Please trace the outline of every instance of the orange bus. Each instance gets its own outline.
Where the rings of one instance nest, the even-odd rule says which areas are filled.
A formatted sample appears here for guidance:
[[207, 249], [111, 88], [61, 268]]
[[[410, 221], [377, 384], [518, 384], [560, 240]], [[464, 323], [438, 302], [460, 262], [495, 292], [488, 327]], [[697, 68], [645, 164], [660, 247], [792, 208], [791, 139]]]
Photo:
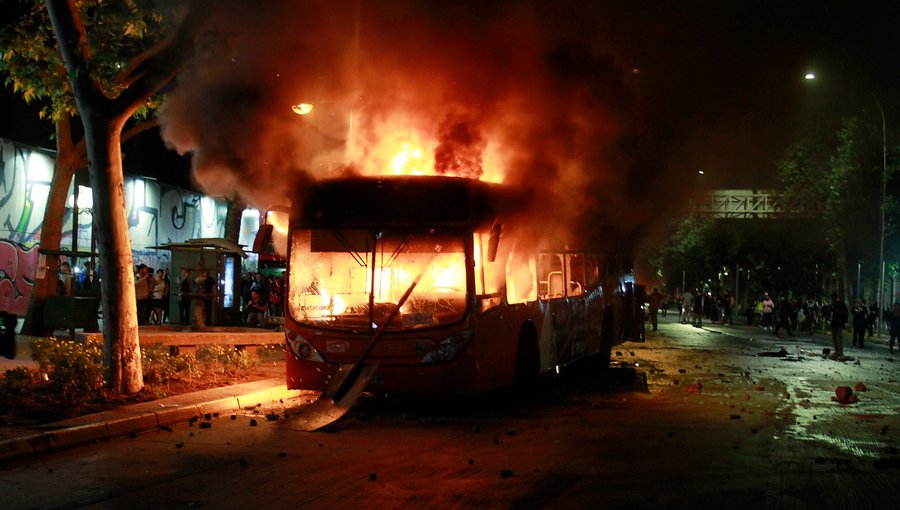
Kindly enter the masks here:
[[[608, 366], [611, 347], [628, 339], [642, 340], [643, 324], [638, 308], [642, 301], [597, 255], [575, 250], [540, 250], [533, 240], [515, 239], [518, 198], [502, 186], [465, 178], [433, 177], [364, 177], [330, 180], [311, 185], [291, 210], [287, 232], [287, 297], [285, 306], [286, 374], [288, 388], [322, 390], [341, 365], [356, 363], [365, 351], [379, 367], [368, 383], [367, 391], [382, 393], [468, 394], [484, 392], [553, 371], [582, 358], [600, 355], [602, 366]], [[381, 328], [377, 343], [367, 352], [370, 343]]]

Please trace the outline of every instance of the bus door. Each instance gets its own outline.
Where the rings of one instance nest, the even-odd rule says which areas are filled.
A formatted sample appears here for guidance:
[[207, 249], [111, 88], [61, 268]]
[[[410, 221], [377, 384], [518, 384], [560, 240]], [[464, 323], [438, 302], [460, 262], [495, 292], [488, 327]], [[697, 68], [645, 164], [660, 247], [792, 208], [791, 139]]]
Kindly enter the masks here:
[[571, 269], [567, 253], [543, 253], [539, 256], [538, 269], [539, 294], [544, 306], [544, 323], [541, 328], [541, 345], [548, 350], [549, 358], [552, 365], [564, 365], [577, 359], [577, 352], [584, 348], [583, 341], [579, 342], [578, 333], [584, 331], [584, 307], [574, 302], [582, 300], [575, 295], [583, 295], [583, 284], [577, 285], [570, 279]]

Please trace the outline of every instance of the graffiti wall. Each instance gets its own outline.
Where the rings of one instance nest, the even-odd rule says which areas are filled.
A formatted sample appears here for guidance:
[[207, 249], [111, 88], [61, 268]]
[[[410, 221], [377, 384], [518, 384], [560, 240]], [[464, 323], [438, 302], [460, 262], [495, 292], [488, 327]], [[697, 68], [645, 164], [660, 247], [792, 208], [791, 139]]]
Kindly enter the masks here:
[[[25, 313], [36, 273], [40, 266], [39, 246], [43, 216], [53, 172], [53, 152], [0, 139], [0, 248], [0, 309], [21, 315]], [[194, 238], [223, 236], [227, 206], [224, 201], [190, 191], [166, 185], [151, 179], [125, 176], [126, 207], [135, 264], [143, 263], [155, 268], [169, 268], [170, 251], [155, 248], [166, 243], [185, 241]], [[93, 234], [92, 229], [93, 217], [90, 187], [79, 186], [76, 199], [75, 186], [71, 184], [63, 224], [62, 250], [75, 248], [79, 251], [92, 251]], [[84, 260], [72, 260], [71, 264], [76, 271], [81, 270]]]

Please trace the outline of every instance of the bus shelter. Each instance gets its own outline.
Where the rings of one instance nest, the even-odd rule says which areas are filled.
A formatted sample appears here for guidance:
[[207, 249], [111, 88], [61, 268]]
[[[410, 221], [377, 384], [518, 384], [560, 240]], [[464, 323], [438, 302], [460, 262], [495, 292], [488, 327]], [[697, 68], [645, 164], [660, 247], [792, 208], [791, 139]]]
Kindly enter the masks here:
[[[178, 287], [177, 282], [183, 268], [189, 271], [193, 290], [189, 296], [192, 301], [190, 319], [192, 323], [183, 325], [202, 329], [209, 326], [241, 325], [240, 302], [241, 286], [241, 259], [246, 259], [247, 255], [242, 246], [223, 238], [198, 238], [179, 243], [167, 243], [153, 248], [171, 250], [171, 286], [169, 298], [169, 316], [172, 323], [180, 322]], [[211, 288], [207, 291], [196, 283], [204, 273], [213, 281]]]

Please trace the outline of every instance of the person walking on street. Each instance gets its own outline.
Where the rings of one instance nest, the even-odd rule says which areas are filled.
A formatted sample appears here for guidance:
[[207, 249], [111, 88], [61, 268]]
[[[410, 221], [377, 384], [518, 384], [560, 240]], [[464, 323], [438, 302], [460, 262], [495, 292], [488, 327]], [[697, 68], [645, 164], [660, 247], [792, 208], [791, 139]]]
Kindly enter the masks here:
[[775, 304], [767, 292], [765, 294], [762, 303], [762, 325], [764, 329], [771, 330], [774, 325], [774, 314]]
[[658, 325], [658, 315], [660, 306], [662, 302], [663, 296], [655, 286], [648, 298], [650, 318], [652, 329], [652, 331], [657, 331]]
[[704, 296], [699, 290], [695, 288], [693, 297], [693, 301], [691, 309], [692, 313], [692, 325], [696, 327], [702, 327], [702, 322], [703, 306]]
[[779, 301], [778, 308], [778, 321], [773, 333], [777, 337], [779, 336], [779, 332], [782, 328], [786, 330], [789, 337], [793, 337], [792, 330], [792, 323], [791, 321], [793, 313], [793, 309], [790, 301], [786, 296], [782, 296]]
[[[892, 356], [894, 353], [894, 343], [900, 336], [900, 303], [894, 303], [889, 325], [890, 330], [889, 351]], [[900, 342], [898, 342], [898, 347], [900, 347]]]
[[852, 319], [852, 345], [854, 346], [863, 347], [867, 325], [868, 311], [863, 300], [857, 298], [851, 311]]
[[830, 327], [834, 348], [834, 352], [829, 356], [832, 359], [838, 360], [844, 357], [843, 350], [843, 330], [848, 322], [849, 312], [847, 306], [837, 294], [831, 294], [831, 316]]
[[681, 324], [687, 324], [691, 315], [692, 311], [693, 299], [693, 295], [690, 290], [686, 290], [682, 295], [681, 306], [681, 313], [680, 320]]

